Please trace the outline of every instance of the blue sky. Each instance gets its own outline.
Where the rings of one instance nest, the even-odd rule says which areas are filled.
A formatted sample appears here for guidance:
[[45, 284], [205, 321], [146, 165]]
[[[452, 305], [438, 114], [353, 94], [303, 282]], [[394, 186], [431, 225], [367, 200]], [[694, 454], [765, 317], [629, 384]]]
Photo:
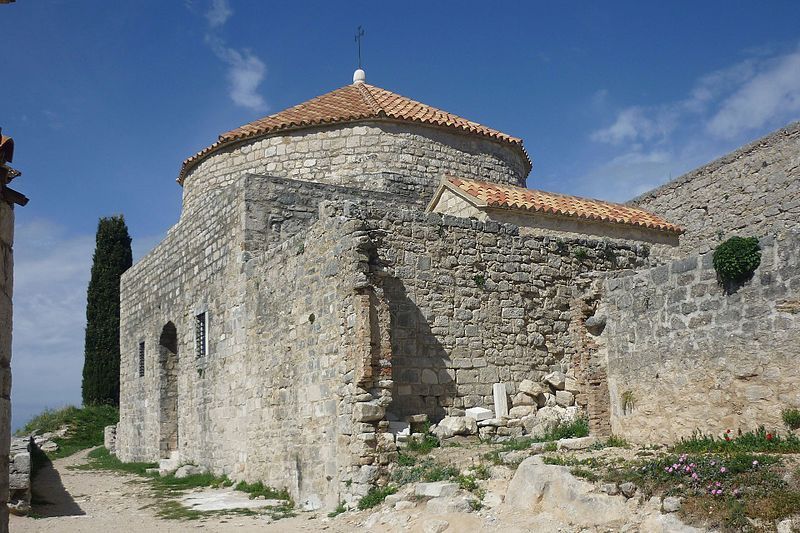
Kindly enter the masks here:
[[85, 295], [98, 217], [124, 213], [134, 240], [134, 256], [141, 257], [179, 217], [180, 188], [174, 181], [182, 160], [212, 142], [219, 133], [349, 83], [355, 66], [354, 29], [360, 24], [366, 28], [363, 57], [369, 82], [523, 138], [534, 163], [529, 187], [623, 201], [800, 117], [800, 2], [640, 2], [492, 2], [269, 2], [238, 0], [138, 0], [132, 3], [78, 0], [19, 0], [0, 7], [3, 34], [3, 81], [0, 90], [0, 127], [16, 140], [15, 165], [25, 173], [14, 185], [32, 199], [28, 206], [17, 211], [13, 411], [15, 428], [42, 408], [80, 402]]

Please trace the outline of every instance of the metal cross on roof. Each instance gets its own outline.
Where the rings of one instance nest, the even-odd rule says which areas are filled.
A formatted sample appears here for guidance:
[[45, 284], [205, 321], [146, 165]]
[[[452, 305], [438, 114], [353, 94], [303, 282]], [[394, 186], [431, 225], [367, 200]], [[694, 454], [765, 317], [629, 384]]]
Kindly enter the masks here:
[[357, 31], [355, 35], [355, 41], [358, 45], [358, 68], [360, 69], [362, 68], [361, 51], [361, 38], [365, 35], [365, 31], [363, 30], [362, 26], [358, 26]]

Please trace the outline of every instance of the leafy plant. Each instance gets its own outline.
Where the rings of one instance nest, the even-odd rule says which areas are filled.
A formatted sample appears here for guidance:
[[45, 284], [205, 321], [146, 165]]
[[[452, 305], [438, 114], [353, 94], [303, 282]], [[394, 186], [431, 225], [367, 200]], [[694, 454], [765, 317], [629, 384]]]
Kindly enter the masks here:
[[753, 237], [745, 238], [733, 236], [716, 247], [713, 256], [713, 265], [721, 282], [742, 282], [749, 278], [760, 264], [761, 260], [761, 253], [757, 238]]
[[679, 452], [699, 453], [726, 452], [758, 452], [781, 453], [800, 453], [800, 438], [790, 434], [784, 438], [776, 433], [769, 432], [762, 426], [755, 431], [743, 433], [732, 437], [729, 430], [720, 438], [697, 432], [690, 438], [682, 440], [672, 447], [672, 451]]
[[635, 405], [635, 400], [634, 393], [629, 390], [622, 393], [621, 397], [622, 403], [623, 414], [628, 414], [632, 412]]
[[290, 501], [291, 499], [287, 489], [277, 489], [264, 485], [261, 481], [251, 484], [241, 481], [233, 488], [235, 490], [248, 493], [250, 499], [254, 499], [257, 497], [262, 496], [266, 499], [277, 499]]
[[374, 487], [370, 489], [368, 493], [359, 500], [358, 505], [358, 509], [363, 510], [368, 509], [376, 506], [382, 503], [386, 497], [397, 492], [397, 488], [391, 485], [383, 487]]
[[588, 258], [588, 251], [584, 248], [582, 247], [578, 247], [573, 251], [573, 255], [577, 260], [582, 261]]
[[406, 450], [421, 455], [425, 455], [429, 453], [434, 449], [440, 446], [438, 438], [430, 434], [426, 434], [422, 439], [414, 438], [410, 438], [407, 443]]
[[477, 274], [472, 278], [475, 283], [479, 288], [483, 288], [485, 286], [486, 280], [485, 276], [482, 274]]
[[790, 408], [782, 411], [782, 418], [784, 423], [788, 429], [793, 430], [800, 428], [800, 410], [795, 408]]
[[331, 518], [335, 517], [347, 511], [346, 505], [344, 501], [340, 501], [340, 502], [337, 506], [332, 512], [328, 513], [328, 517]]

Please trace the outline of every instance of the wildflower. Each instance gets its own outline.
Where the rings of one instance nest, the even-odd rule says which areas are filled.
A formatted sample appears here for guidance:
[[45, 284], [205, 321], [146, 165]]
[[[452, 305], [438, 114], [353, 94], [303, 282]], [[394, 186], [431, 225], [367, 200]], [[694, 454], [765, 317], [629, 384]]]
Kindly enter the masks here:
[[698, 474], [695, 471], [691, 476], [693, 480], [698, 480], [699, 478]]
[[754, 467], [757, 467], [759, 464], [760, 463], [756, 460], [755, 459], [752, 463], [753, 468]]
[[712, 460], [710, 463], [711, 466], [715, 466], [716, 464], [716, 462]]
[[720, 468], [720, 473], [726, 473], [727, 470], [724, 466]]
[[767, 433], [766, 436], [766, 440], [771, 441], [773, 440], [773, 435], [771, 433]]
[[722, 486], [721, 485], [721, 482], [718, 481], [714, 484], [718, 487]]

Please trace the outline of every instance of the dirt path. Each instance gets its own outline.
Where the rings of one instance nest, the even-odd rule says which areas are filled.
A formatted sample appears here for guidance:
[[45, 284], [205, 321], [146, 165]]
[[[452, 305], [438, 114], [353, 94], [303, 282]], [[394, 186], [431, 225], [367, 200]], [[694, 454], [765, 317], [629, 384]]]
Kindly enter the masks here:
[[349, 512], [332, 519], [324, 513], [301, 513], [297, 516], [272, 522], [267, 516], [212, 516], [199, 520], [183, 521], [158, 518], [157, 503], [146, 480], [138, 476], [106, 471], [75, 470], [68, 467], [86, 463], [88, 449], [69, 457], [55, 460], [51, 468], [40, 470], [34, 483], [35, 492], [40, 502], [33, 505], [33, 512], [41, 518], [10, 516], [10, 531], [14, 533], [42, 532], [65, 533], [183, 532], [187, 531], [220, 532], [264, 532], [268, 533], [303, 532], [350, 533], [357, 531], [424, 533], [431, 530], [431, 522], [448, 521], [447, 532], [489, 532], [501, 529], [506, 533], [518, 533], [534, 531], [578, 531], [543, 515], [535, 515], [502, 506], [494, 511], [477, 513], [435, 514], [426, 511], [424, 502], [401, 512], [378, 508], [360, 512]]
[[10, 516], [10, 530], [15, 533], [39, 532], [68, 533], [97, 533], [147, 531], [170, 533], [199, 530], [209, 532], [252, 532], [323, 531], [329, 532], [352, 531], [352, 524], [336, 524], [326, 518], [309, 519], [313, 515], [305, 514], [292, 518], [269, 523], [266, 518], [247, 516], [211, 517], [205, 520], [182, 521], [162, 519], [156, 516], [156, 509], [152, 506], [156, 503], [146, 482], [138, 476], [104, 471], [71, 470], [67, 467], [85, 463], [88, 449], [69, 457], [55, 460], [52, 468], [44, 469], [38, 473], [34, 486], [39, 497], [50, 504], [33, 504], [34, 512], [43, 518]]

